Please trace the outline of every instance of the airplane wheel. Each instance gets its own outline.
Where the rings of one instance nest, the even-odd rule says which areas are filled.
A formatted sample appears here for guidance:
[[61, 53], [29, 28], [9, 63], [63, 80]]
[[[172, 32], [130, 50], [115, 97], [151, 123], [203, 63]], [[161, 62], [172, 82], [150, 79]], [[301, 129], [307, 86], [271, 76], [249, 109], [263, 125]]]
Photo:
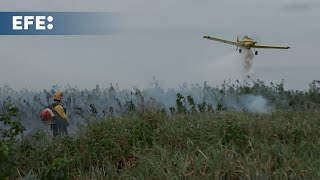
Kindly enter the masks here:
[[239, 49], [239, 53], [243, 52], [242, 51], [242, 49]]
[[255, 55], [258, 55], [258, 51], [255, 51]]

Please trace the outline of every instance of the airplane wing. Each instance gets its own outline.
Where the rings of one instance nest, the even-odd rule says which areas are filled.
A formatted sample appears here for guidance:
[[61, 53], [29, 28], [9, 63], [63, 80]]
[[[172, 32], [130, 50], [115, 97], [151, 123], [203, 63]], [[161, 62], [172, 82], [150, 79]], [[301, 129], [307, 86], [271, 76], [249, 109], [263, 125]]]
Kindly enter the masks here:
[[232, 41], [219, 38], [209, 37], [211, 36], [206, 36], [202, 37], [207, 39], [216, 41], [229, 44], [237, 46], [240, 46], [240, 43]]
[[279, 46], [265, 45], [261, 45], [255, 44], [257, 45], [252, 46], [252, 48], [258, 48], [273, 49], [288, 49], [291, 47], [285, 46]]

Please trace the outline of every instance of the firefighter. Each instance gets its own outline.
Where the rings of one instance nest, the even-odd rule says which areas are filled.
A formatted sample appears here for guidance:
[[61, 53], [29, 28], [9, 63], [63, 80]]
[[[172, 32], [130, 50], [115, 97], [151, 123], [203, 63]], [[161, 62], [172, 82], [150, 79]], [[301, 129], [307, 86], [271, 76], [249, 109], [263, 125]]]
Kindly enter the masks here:
[[63, 96], [62, 92], [59, 92], [59, 91], [55, 93], [53, 97], [54, 102], [51, 106], [52, 112], [53, 110], [54, 115], [52, 119], [52, 123], [51, 127], [53, 131], [53, 136], [55, 137], [59, 135], [68, 135], [68, 131], [67, 128], [69, 125], [69, 120], [66, 114], [66, 111], [61, 104], [61, 101]]

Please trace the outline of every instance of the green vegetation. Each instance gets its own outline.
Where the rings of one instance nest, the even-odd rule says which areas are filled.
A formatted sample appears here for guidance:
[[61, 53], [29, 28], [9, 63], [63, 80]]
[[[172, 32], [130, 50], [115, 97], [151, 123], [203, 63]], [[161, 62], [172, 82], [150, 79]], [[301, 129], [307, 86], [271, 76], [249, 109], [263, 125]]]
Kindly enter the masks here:
[[19, 117], [19, 112], [18, 108], [14, 106], [10, 103], [6, 102], [1, 105], [0, 106], [0, 126], [2, 123], [3, 127], [4, 128], [0, 128], [0, 179], [6, 178], [12, 174], [13, 174], [15, 166], [18, 165], [15, 154], [17, 153], [16, 148], [13, 144], [17, 142], [14, 138], [24, 131], [24, 127], [21, 124]]
[[[205, 102], [197, 104], [191, 96], [184, 96], [180, 93], [176, 94], [176, 105], [167, 110], [163, 108], [148, 108], [139, 90], [140, 103], [136, 104], [129, 100], [124, 106], [128, 109], [123, 115], [115, 116], [97, 117], [97, 111], [94, 104], [90, 104], [91, 111], [91, 117], [87, 119], [88, 123], [77, 128], [77, 132], [74, 136], [53, 138], [48, 133], [41, 131], [20, 138], [23, 128], [19, 122], [19, 110], [7, 102], [0, 113], [0, 120], [6, 126], [1, 126], [0, 153], [0, 179], [15, 179], [19, 178], [36, 179], [128, 179], [179, 179], [183, 178], [192, 179], [320, 179], [320, 173], [320, 100], [319, 88], [315, 82], [308, 92], [285, 91], [282, 86], [276, 86], [278, 90], [271, 89], [267, 92], [268, 86], [264, 87], [263, 93], [257, 91], [258, 87], [252, 88], [238, 87], [233, 90], [241, 94], [262, 94], [269, 99], [275, 98], [276, 107], [285, 106], [290, 107], [276, 111], [265, 113], [253, 113], [245, 110], [239, 111], [234, 111], [227, 109], [221, 101], [214, 106]], [[220, 94], [228, 94], [231, 87], [221, 90]], [[286, 101], [281, 101], [280, 97], [285, 97]]]
[[189, 177], [196, 178], [209, 178], [207, 177], [232, 179], [243, 178], [272, 178], [276, 179], [293, 178], [320, 178], [320, 130], [320, 113], [316, 110], [310, 110], [305, 112], [277, 112], [269, 114], [258, 114], [243, 112], [225, 112], [184, 115], [179, 114], [172, 116], [157, 113], [138, 116], [134, 115], [91, 122], [87, 127], [80, 128], [78, 135], [74, 137], [64, 137], [53, 139], [40, 132], [27, 138], [15, 145], [17, 149], [15, 155], [11, 154], [17, 161], [14, 171], [11, 171], [10, 177], [35, 177], [48, 179], [79, 178], [130, 178], [128, 177], [164, 179]]

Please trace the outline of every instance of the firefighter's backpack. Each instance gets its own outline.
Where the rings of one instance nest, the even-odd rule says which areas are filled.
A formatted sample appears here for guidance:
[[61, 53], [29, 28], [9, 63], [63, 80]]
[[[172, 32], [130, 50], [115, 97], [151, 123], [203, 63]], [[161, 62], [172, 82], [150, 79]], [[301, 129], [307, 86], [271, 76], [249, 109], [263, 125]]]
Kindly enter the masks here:
[[44, 124], [44, 125], [48, 125], [52, 124], [52, 119], [54, 115], [53, 111], [49, 108], [47, 108], [43, 109], [40, 113], [40, 118]]

